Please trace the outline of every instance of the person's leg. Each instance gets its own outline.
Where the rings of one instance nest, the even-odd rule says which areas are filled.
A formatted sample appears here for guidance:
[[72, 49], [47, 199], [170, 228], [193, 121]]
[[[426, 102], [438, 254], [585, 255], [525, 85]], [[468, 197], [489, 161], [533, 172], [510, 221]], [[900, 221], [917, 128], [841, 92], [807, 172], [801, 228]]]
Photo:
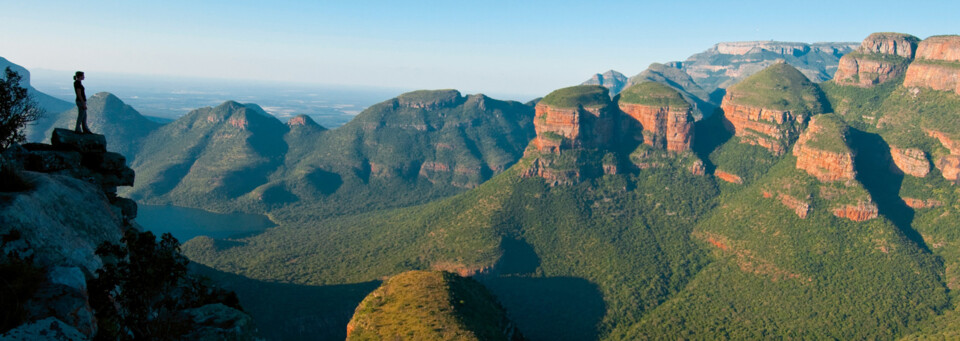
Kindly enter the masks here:
[[83, 115], [82, 126], [84, 133], [92, 133], [91, 131], [87, 125], [87, 111], [85, 108], [83, 111]]
[[86, 110], [84, 109], [78, 104], [77, 109], [78, 107], [78, 113], [77, 120], [75, 128], [75, 132], [80, 133], [82, 133], [82, 125], [85, 125], [86, 115]]

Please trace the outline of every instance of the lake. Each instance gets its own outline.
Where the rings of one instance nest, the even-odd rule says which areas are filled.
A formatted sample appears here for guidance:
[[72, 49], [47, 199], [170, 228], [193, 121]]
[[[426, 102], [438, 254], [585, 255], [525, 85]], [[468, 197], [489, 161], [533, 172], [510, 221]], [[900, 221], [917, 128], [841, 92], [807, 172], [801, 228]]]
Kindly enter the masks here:
[[136, 220], [145, 230], [150, 231], [159, 236], [165, 233], [170, 233], [182, 243], [195, 237], [203, 235], [218, 239], [229, 238], [240, 238], [256, 234], [268, 228], [276, 226], [270, 219], [263, 215], [240, 213], [231, 213], [227, 214], [215, 213], [197, 209], [173, 206], [138, 204], [138, 214]]

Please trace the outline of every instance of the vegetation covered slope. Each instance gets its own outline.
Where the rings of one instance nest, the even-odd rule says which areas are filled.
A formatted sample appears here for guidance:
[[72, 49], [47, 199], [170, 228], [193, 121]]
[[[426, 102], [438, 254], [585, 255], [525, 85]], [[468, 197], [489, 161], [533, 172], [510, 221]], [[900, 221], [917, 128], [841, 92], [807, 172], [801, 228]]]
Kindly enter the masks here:
[[590, 107], [604, 105], [609, 102], [609, 90], [603, 86], [595, 85], [580, 85], [561, 89], [552, 92], [538, 102], [540, 103], [559, 108], [576, 108], [577, 106]]
[[[151, 135], [141, 152], [149, 158], [133, 165], [140, 177], [132, 195], [145, 202], [170, 203], [219, 211], [241, 210], [258, 212], [271, 211], [276, 219], [309, 220], [381, 208], [410, 205], [453, 194], [473, 187], [516, 162], [533, 134], [532, 124], [533, 108], [518, 103], [494, 100], [483, 95], [462, 96], [454, 90], [412, 92], [372, 106], [338, 129], [326, 130], [307, 119], [299, 118], [284, 125], [271, 117], [263, 116], [254, 108], [230, 102], [215, 108], [199, 109]], [[217, 193], [217, 184], [226, 182], [221, 179], [233, 179], [229, 183], [235, 186], [226, 193]], [[190, 180], [207, 179], [204, 185]], [[195, 174], [202, 169], [206, 175]]]
[[776, 63], [730, 87], [727, 92], [727, 98], [733, 103], [769, 109], [794, 111], [795, 115], [801, 114], [808, 115], [825, 112], [829, 112], [827, 102], [817, 84], [810, 81], [800, 71], [786, 63]]
[[653, 82], [643, 82], [625, 89], [620, 95], [620, 102], [652, 106], [678, 108], [676, 109], [689, 108], [690, 104], [684, 99], [678, 91], [666, 85]]
[[347, 327], [347, 340], [416, 339], [421, 340], [522, 340], [493, 295], [480, 283], [448, 272], [432, 271], [409, 271], [391, 277], [361, 302]]
[[304, 284], [338, 284], [363, 282], [412, 269], [440, 269], [479, 275], [504, 306], [523, 334], [534, 339], [579, 340], [596, 338], [617, 324], [632, 321], [676, 292], [703, 263], [703, 255], [694, 247], [689, 237], [694, 221], [709, 208], [716, 190], [710, 178], [691, 175], [686, 169], [653, 169], [635, 174], [608, 175], [574, 185], [550, 187], [540, 178], [519, 177], [530, 164], [526, 159], [470, 192], [422, 206], [323, 221], [317, 224], [281, 226], [251, 238], [224, 243], [208, 239], [195, 239], [183, 247], [193, 260], [221, 270], [260, 279], [280, 280]]

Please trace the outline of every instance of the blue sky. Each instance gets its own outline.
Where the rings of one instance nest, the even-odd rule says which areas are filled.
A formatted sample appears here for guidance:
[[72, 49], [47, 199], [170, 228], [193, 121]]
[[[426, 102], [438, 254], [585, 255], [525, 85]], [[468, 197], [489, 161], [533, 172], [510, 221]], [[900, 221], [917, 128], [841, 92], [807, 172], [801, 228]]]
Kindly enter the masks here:
[[689, 1], [683, 2], [601, 1], [341, 1], [30, 1], [0, 0], [1, 56], [30, 69], [85, 70], [92, 78], [99, 72], [411, 88], [455, 88], [467, 93], [543, 95], [556, 88], [577, 84], [595, 73], [615, 69], [630, 76], [640, 72], [650, 63], [680, 60], [722, 41], [769, 40], [812, 42], [825, 41], [860, 41], [871, 32], [890, 31], [910, 33], [923, 38], [935, 34], [960, 34], [960, 1], [804, 1], [779, 3], [771, 1]]

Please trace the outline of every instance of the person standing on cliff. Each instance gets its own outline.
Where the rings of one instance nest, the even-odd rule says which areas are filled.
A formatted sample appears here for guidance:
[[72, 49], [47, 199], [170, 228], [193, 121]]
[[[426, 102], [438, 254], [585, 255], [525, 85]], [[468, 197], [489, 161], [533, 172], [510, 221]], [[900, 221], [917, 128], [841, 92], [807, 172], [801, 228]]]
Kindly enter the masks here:
[[78, 114], [75, 132], [87, 134], [91, 132], [87, 125], [87, 111], [85, 91], [84, 87], [81, 82], [81, 81], [85, 79], [83, 71], [77, 71], [74, 77], [74, 87], [76, 95], [76, 103], [78, 110]]

